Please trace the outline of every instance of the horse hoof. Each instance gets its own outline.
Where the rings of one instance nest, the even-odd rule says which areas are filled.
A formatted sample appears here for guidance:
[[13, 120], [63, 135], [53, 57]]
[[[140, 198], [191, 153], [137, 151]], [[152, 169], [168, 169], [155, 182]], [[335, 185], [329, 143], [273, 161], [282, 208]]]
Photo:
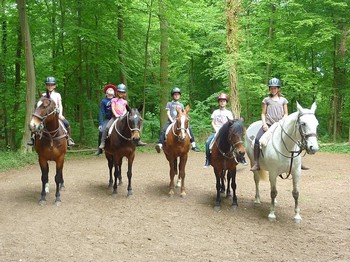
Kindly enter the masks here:
[[235, 210], [239, 207], [238, 206], [237, 204], [233, 204], [232, 207], [233, 210]]
[[215, 205], [214, 207], [214, 211], [219, 212], [221, 209], [220, 205]]
[[302, 219], [300, 215], [296, 215], [294, 218], [294, 222], [297, 224], [301, 223]]
[[56, 207], [62, 206], [61, 205], [61, 201], [56, 201], [55, 203]]
[[171, 191], [168, 193], [169, 197], [173, 197], [174, 196], [174, 192], [172, 191]]
[[183, 198], [187, 197], [186, 196], [186, 193], [184, 192], [183, 192], [179, 195]]
[[130, 198], [133, 196], [133, 191], [128, 191], [127, 197]]
[[256, 201], [255, 200], [254, 205], [256, 207], [258, 207], [262, 204], [260, 202]]
[[40, 200], [39, 203], [40, 206], [45, 206], [46, 204], [46, 200]]
[[122, 185], [124, 183], [121, 181], [119, 181], [118, 186]]
[[232, 196], [232, 194], [228, 194], [227, 193], [226, 198], [231, 198]]
[[60, 189], [60, 191], [65, 191], [65, 186], [61, 186]]
[[112, 195], [113, 198], [116, 198], [117, 196], [117, 192], [113, 192]]
[[276, 222], [276, 216], [274, 215], [269, 214], [268, 219], [270, 222]]

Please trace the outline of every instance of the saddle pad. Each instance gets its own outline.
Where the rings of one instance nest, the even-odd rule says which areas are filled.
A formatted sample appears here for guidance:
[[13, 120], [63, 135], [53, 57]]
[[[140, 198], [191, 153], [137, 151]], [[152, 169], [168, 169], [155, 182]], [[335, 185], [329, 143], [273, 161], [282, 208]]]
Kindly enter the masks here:
[[217, 138], [218, 134], [218, 132], [216, 132], [214, 136], [209, 145], [209, 151], [211, 152], [213, 146]]
[[261, 137], [259, 141], [260, 143], [260, 148], [262, 147], [266, 147], [268, 143], [271, 138], [272, 135], [279, 123], [277, 123], [279, 122], [275, 123], [271, 126], [270, 127]]
[[60, 126], [63, 128], [65, 134], [69, 134], [68, 133], [67, 129], [66, 129], [64, 124], [62, 120], [59, 120], [59, 122]]
[[111, 135], [112, 131], [116, 124], [119, 119], [120, 118], [116, 118], [116, 119], [112, 124], [108, 131], [108, 137]]

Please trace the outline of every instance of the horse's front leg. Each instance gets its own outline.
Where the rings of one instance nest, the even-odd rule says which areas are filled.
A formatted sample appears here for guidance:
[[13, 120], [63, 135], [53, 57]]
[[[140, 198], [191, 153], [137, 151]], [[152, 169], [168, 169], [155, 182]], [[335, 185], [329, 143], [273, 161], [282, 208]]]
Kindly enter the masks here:
[[300, 214], [300, 210], [298, 206], [299, 190], [298, 186], [299, 182], [299, 181], [301, 170], [297, 170], [294, 174], [293, 172], [293, 189], [292, 194], [294, 198], [295, 202], [295, 214], [294, 219], [295, 223], [300, 223], [302, 219]]
[[187, 196], [186, 195], [185, 188], [185, 169], [188, 157], [188, 154], [183, 155], [185, 156], [180, 157], [179, 170], [179, 176], [181, 180], [181, 192], [180, 196], [183, 197]]
[[236, 193], [236, 186], [237, 188], [236, 181], [236, 166], [233, 170], [229, 171], [229, 175], [232, 179], [231, 186], [233, 194], [233, 202], [232, 204], [233, 208], [237, 208], [238, 207], [238, 203]]
[[175, 172], [174, 161], [175, 160], [171, 159], [169, 161], [168, 159], [170, 169], [169, 173], [170, 177], [169, 190], [170, 188], [169, 192], [169, 196], [173, 196], [174, 194], [174, 187], [175, 189], [174, 180]]
[[45, 205], [46, 203], [46, 195], [48, 192], [48, 175], [49, 169], [48, 162], [45, 160], [39, 158], [39, 163], [42, 175], [41, 176], [42, 185], [41, 198], [39, 202], [40, 205]]
[[271, 222], [276, 221], [275, 208], [276, 199], [278, 191], [277, 193], [276, 183], [277, 175], [278, 174], [271, 172], [269, 172], [270, 187], [271, 203], [270, 214], [269, 212], [268, 218]]
[[56, 195], [55, 193], [56, 198], [55, 202], [56, 206], [60, 206], [61, 202], [60, 195], [60, 185], [61, 185], [63, 180], [62, 179], [63, 175], [62, 172], [62, 168], [64, 167], [60, 166], [62, 167], [57, 167], [56, 170], [55, 180], [56, 184]]
[[120, 161], [114, 160], [114, 180], [112, 196], [115, 197], [117, 196], [117, 180], [120, 175], [121, 177], [121, 163], [118, 162]]
[[134, 156], [133, 156], [128, 159], [128, 169], [127, 173], [128, 181], [128, 189], [127, 187], [128, 192], [127, 196], [129, 197], [133, 195], [132, 184], [131, 186], [132, 176], [132, 167], [134, 159]]
[[215, 174], [216, 178], [216, 191], [217, 191], [215, 204], [214, 206], [214, 210], [219, 211], [221, 208], [221, 186], [222, 172], [220, 170], [216, 170], [214, 169]]
[[176, 157], [174, 161], [174, 167], [175, 177], [177, 174], [177, 177], [176, 188], [180, 188], [181, 186], [181, 177], [178, 172], [178, 158]]
[[[231, 182], [230, 184], [232, 177], [232, 175], [230, 171], [227, 171], [227, 189], [226, 189], [225, 189], [225, 185], [224, 188], [224, 190], [227, 190], [226, 191], [226, 198], [228, 198], [232, 196], [231, 193]], [[225, 175], [224, 173], [223, 175]]]

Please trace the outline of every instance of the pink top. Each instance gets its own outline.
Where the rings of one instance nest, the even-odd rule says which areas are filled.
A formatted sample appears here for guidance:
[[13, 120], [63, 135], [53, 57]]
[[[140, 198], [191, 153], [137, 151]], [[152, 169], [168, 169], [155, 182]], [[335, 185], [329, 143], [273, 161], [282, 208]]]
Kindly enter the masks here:
[[124, 115], [126, 112], [126, 106], [128, 103], [125, 99], [121, 98], [113, 98], [111, 101], [111, 106], [115, 113], [115, 117], [119, 117]]

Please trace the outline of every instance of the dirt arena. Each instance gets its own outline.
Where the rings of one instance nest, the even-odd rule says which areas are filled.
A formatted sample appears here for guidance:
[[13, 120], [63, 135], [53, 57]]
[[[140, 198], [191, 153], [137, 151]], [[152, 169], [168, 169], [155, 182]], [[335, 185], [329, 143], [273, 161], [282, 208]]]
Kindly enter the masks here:
[[118, 196], [114, 199], [107, 187], [108, 181], [107, 162], [103, 155], [81, 160], [67, 160], [64, 167], [65, 189], [61, 194], [62, 204], [59, 208], [54, 205], [54, 163], [51, 163], [50, 188], [46, 206], [40, 206], [38, 202], [41, 190], [40, 169], [38, 164], [0, 174], [0, 261], [350, 261], [350, 176], [347, 168], [350, 162], [350, 155], [324, 153], [320, 152], [313, 156], [305, 156], [303, 162], [312, 169], [303, 171], [300, 186], [300, 204], [302, 219], [301, 224], [294, 224], [294, 202], [291, 191], [293, 186], [290, 180], [278, 180], [278, 205], [276, 209], [277, 222], [272, 223], [267, 220], [270, 203], [269, 183], [264, 181], [261, 185], [262, 206], [254, 207], [255, 185], [249, 167], [239, 166], [237, 180], [239, 206], [235, 211], [231, 207], [232, 199], [223, 199], [221, 212], [216, 212], [213, 208], [215, 197], [215, 180], [212, 169], [203, 169], [204, 153], [196, 153], [191, 151], [186, 170], [186, 198], [180, 198], [178, 191], [173, 198], [168, 197], [168, 163], [163, 154], [151, 153], [137, 153], [133, 170], [133, 197], [126, 198], [127, 179], [125, 161], [123, 168], [124, 184], [118, 188]]

